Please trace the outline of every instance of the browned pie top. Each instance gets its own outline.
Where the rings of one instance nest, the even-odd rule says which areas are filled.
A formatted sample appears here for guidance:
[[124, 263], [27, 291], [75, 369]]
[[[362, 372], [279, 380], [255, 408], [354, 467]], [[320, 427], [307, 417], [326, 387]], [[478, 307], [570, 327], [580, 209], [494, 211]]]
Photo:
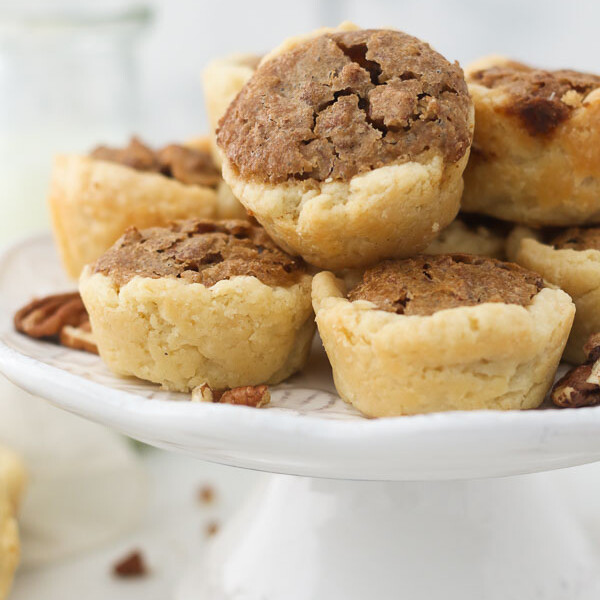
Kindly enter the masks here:
[[215, 221], [191, 219], [173, 223], [166, 227], [157, 227], [141, 230], [131, 226], [123, 235], [92, 267], [94, 273], [101, 273], [108, 276], [119, 285], [124, 285], [136, 276], [155, 278], [167, 277], [183, 279], [191, 283], [200, 283], [209, 287], [220, 281], [236, 276], [254, 276], [267, 285], [278, 286], [288, 286], [296, 282], [304, 269], [303, 261], [291, 257], [278, 248], [261, 228], [244, 221]]
[[348, 180], [355, 175], [392, 163], [406, 162], [437, 152], [450, 162], [456, 162], [466, 153], [471, 141], [469, 118], [471, 102], [461, 68], [449, 62], [425, 43], [402, 32], [387, 30], [360, 30], [327, 34], [308, 40], [262, 64], [231, 105], [220, 122], [217, 141], [230, 161], [244, 178], [276, 183], [291, 179]]
[[469, 82], [477, 83], [491, 89], [500, 88], [508, 93], [510, 100], [504, 109], [509, 113], [517, 116], [531, 135], [542, 135], [552, 133], [559, 124], [569, 118], [574, 107], [581, 103], [589, 93], [600, 86], [600, 76], [568, 70], [547, 71], [533, 68], [515, 61], [474, 72], [469, 77]]
[[156, 172], [175, 179], [187, 185], [200, 185], [213, 187], [219, 184], [221, 178], [219, 169], [214, 163], [210, 153], [179, 145], [172, 144], [156, 151], [146, 145], [136, 137], [132, 137], [127, 148], [113, 148], [102, 146], [95, 148], [90, 155], [94, 158], [114, 162], [142, 171]]
[[472, 306], [487, 302], [513, 304], [529, 306], [534, 296], [545, 286], [540, 276], [517, 265], [490, 258], [471, 255], [453, 254], [433, 256], [420, 255], [404, 260], [390, 260], [382, 262], [364, 273], [362, 282], [347, 295], [350, 301], [367, 300], [375, 304], [379, 309], [405, 315], [431, 315], [440, 310], [465, 306]]
[[600, 227], [572, 227], [563, 231], [550, 240], [550, 244], [559, 249], [571, 249], [581, 251], [591, 249], [600, 251]]

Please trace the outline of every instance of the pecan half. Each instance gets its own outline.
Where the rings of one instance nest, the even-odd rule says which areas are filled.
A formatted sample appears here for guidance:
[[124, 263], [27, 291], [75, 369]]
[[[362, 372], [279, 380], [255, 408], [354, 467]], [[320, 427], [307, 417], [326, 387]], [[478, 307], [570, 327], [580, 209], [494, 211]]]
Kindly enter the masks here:
[[587, 361], [588, 362], [593, 362], [597, 361], [600, 357], [600, 333], [595, 333], [590, 336], [584, 345], [583, 348]]
[[586, 406], [592, 406], [600, 403], [600, 386], [594, 383], [587, 382], [592, 372], [593, 364], [584, 364], [571, 370], [556, 383], [552, 391], [551, 397], [554, 404], [560, 407], [567, 408], [576, 408]]
[[570, 370], [560, 379], [555, 383], [551, 393], [551, 399], [555, 405], [564, 408], [575, 408], [600, 404], [600, 334], [592, 334], [584, 346], [587, 362]]
[[59, 334], [62, 328], [66, 325], [78, 327], [85, 321], [89, 320], [87, 312], [78, 292], [54, 295], [34, 300], [19, 310], [14, 317], [14, 325], [17, 330], [31, 337], [38, 338], [55, 336]]
[[249, 386], [239, 387], [224, 391], [216, 401], [220, 403], [249, 406], [259, 408], [266, 405], [270, 402], [270, 393], [267, 385], [260, 385], [258, 386]]
[[89, 320], [82, 323], [78, 328], [70, 325], [65, 325], [60, 332], [59, 337], [60, 344], [66, 347], [74, 349], [86, 351], [91, 353], [98, 354], [98, 349], [93, 335], [91, 329], [91, 325]]
[[265, 406], [270, 402], [270, 394], [268, 386], [264, 385], [252, 386], [245, 386], [224, 390], [213, 390], [206, 384], [202, 384], [192, 390], [192, 401], [197, 401], [221, 403], [241, 405], [258, 408]]
[[70, 293], [53, 295], [34, 300], [19, 310], [14, 317], [14, 325], [16, 330], [36, 339], [44, 338], [56, 341], [65, 346], [98, 354], [97, 346], [94, 340], [87, 311], [78, 292]]

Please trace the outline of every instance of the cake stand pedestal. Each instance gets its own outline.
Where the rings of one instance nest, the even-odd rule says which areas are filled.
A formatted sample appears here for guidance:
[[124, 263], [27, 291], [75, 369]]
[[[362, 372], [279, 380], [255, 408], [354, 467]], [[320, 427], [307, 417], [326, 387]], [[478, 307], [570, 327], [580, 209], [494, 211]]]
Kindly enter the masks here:
[[161, 448], [185, 453], [204, 460], [280, 474], [274, 475], [215, 539], [209, 552], [191, 567], [176, 600], [586, 600], [600, 599], [600, 513], [594, 506], [600, 494], [599, 471], [590, 472], [596, 483], [556, 469], [600, 461], [600, 407], [564, 410], [458, 412], [376, 420], [365, 419], [336, 396], [328, 363], [317, 341], [304, 372], [272, 390], [272, 405], [263, 409], [189, 402], [189, 396], [169, 393], [135, 379], [122, 379], [108, 372], [99, 357], [24, 337], [14, 331], [11, 315], [33, 297], [74, 289], [65, 278], [49, 235], [25, 239], [0, 254], [0, 371], [18, 385], [64, 409]]
[[465, 481], [423, 482], [361, 482], [273, 476], [214, 540], [208, 556], [190, 569], [177, 594], [176, 600], [357, 600], [372, 599], [449, 600], [591, 600], [600, 597], [597, 548], [592, 548], [585, 521], [575, 515], [561, 486], [562, 479], [551, 474]]

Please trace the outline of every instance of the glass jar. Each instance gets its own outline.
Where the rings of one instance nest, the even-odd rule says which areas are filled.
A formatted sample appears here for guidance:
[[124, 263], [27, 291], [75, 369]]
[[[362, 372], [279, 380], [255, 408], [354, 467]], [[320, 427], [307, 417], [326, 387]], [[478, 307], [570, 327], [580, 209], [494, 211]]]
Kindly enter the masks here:
[[128, 134], [136, 129], [140, 105], [136, 48], [140, 33], [151, 19], [148, 7], [136, 6], [117, 12], [56, 9], [56, 3], [52, 9], [0, 8], [0, 243], [25, 232], [49, 227], [45, 200], [48, 187], [53, 155], [60, 152], [82, 152], [100, 142], [121, 143]]

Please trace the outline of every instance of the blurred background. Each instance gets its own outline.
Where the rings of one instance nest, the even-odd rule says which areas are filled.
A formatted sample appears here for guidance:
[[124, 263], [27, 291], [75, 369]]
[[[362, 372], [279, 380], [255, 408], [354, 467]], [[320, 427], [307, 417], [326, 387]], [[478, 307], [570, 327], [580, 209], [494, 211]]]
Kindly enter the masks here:
[[231, 1], [151, 0], [142, 4], [124, 0], [32, 1], [0, 2], [0, 242], [30, 230], [48, 228], [44, 199], [52, 154], [56, 151], [83, 151], [100, 142], [119, 142], [135, 131], [154, 144], [183, 139], [206, 131], [207, 125], [201, 86], [201, 70], [210, 58], [237, 51], [262, 53], [288, 36], [349, 19], [363, 26], [399, 28], [426, 40], [447, 57], [465, 63], [488, 53], [502, 53], [543, 66], [599, 71], [600, 39], [596, 32], [600, 16], [600, 3], [594, 0], [573, 0], [567, 4], [560, 0], [430, 0], [426, 3], [407, 0], [313, 0], [291, 4], [275, 0]]
[[[133, 132], [154, 145], [181, 140], [208, 132], [200, 77], [205, 63], [213, 58], [233, 52], [263, 53], [290, 36], [349, 19], [364, 27], [395, 27], [426, 40], [448, 58], [465, 64], [485, 54], [498, 53], [548, 68], [568, 67], [600, 73], [600, 3], [595, 0], [433, 0], [313, 0], [290, 3], [274, 0], [230, 1], [150, 0], [144, 3], [109, 0], [0, 2], [0, 246], [24, 234], [49, 228], [45, 197], [54, 152], [84, 152], [100, 143], [123, 143]], [[0, 379], [0, 443], [8, 443], [26, 457], [32, 481], [22, 516], [26, 563], [11, 597], [17, 600], [50, 600], [68, 597], [95, 599], [166, 598], [188, 557], [207, 536], [214, 519], [224, 519], [261, 477], [254, 474], [199, 463], [156, 451], [135, 452], [126, 442], [73, 417], [66, 417]], [[142, 545], [155, 567], [154, 580], [126, 589], [106, 578], [111, 562], [134, 545]], [[198, 502], [197, 490], [208, 482], [217, 492], [217, 504]]]

